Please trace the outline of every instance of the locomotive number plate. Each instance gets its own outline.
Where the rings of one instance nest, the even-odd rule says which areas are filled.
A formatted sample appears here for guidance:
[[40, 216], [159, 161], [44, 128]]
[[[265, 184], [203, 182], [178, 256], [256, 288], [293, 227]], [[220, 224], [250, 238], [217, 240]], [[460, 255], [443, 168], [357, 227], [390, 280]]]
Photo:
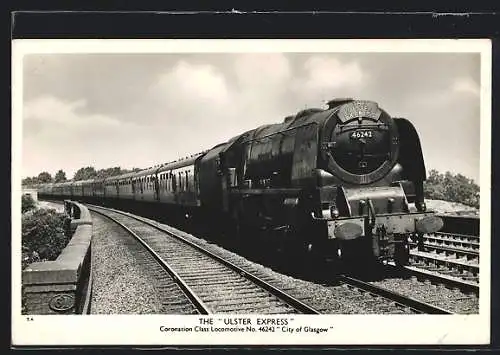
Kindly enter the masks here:
[[373, 136], [373, 132], [370, 130], [355, 130], [357, 131], [353, 131], [350, 135], [350, 138], [353, 139], [368, 138], [372, 138]]

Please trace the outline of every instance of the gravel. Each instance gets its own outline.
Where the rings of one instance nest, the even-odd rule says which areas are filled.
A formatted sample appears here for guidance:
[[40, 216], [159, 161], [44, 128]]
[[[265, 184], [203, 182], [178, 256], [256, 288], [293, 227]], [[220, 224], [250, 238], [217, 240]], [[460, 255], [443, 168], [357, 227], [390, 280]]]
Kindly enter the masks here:
[[458, 314], [477, 314], [479, 311], [479, 298], [474, 295], [468, 295], [461, 292], [460, 290], [447, 288], [443, 285], [435, 285], [428, 281], [425, 282], [419, 281], [415, 276], [410, 279], [396, 278], [390, 278], [370, 283], [399, 293], [408, 296], [415, 298]]
[[91, 314], [151, 314], [166, 313], [162, 295], [168, 287], [166, 280], [162, 280], [163, 271], [153, 262], [144, 264], [144, 258], [147, 254], [140, 245], [121, 228], [106, 218], [92, 212], [93, 225], [92, 258], [93, 285], [91, 307]]
[[453, 213], [458, 214], [457, 211], [459, 211], [461, 215], [465, 215], [478, 216], [479, 214], [479, 209], [456, 202], [452, 202], [440, 200], [436, 200], [426, 199], [427, 209], [435, 211], [439, 213]]
[[223, 257], [229, 260], [234, 264], [266, 280], [273, 285], [283, 290], [287, 290], [289, 294], [301, 300], [305, 303], [313, 307], [322, 313], [329, 314], [413, 314], [411, 310], [399, 307], [392, 302], [343, 285], [325, 286], [296, 278], [276, 272], [269, 268], [254, 262], [248, 260], [211, 242], [201, 239], [170, 226], [156, 222], [146, 218], [142, 219], [152, 222], [162, 228], [175, 234], [180, 235], [186, 239], [206, 248], [215, 254]]

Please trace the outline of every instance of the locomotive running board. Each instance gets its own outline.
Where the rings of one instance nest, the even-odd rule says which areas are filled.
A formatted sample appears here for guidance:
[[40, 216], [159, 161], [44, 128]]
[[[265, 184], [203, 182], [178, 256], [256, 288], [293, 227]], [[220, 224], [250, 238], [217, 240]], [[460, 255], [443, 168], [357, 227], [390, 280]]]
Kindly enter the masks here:
[[[433, 233], [438, 231], [443, 227], [444, 223], [440, 217], [435, 216], [433, 212], [425, 212], [421, 213], [387, 214], [383, 214], [374, 216], [374, 225], [384, 225], [389, 233], [396, 233], [401, 234], [417, 232], [418, 233]], [[324, 219], [327, 223], [328, 233], [328, 239], [334, 239], [351, 240], [365, 235], [366, 222], [365, 220], [369, 216], [361, 216], [359, 217], [352, 217], [328, 220]]]

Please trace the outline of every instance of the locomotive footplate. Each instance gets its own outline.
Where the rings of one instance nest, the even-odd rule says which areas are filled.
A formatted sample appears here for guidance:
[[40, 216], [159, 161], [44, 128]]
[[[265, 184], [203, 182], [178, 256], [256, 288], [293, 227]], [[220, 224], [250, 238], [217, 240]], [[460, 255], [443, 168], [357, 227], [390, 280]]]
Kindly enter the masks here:
[[405, 244], [409, 235], [431, 233], [439, 231], [443, 225], [443, 221], [432, 212], [417, 212], [413, 213], [389, 214], [383, 214], [374, 216], [352, 217], [343, 217], [333, 220], [327, 220], [328, 235], [328, 239], [333, 239], [341, 241], [347, 241], [366, 237], [371, 238], [371, 244], [374, 257], [381, 259], [391, 258], [395, 255], [398, 244]]

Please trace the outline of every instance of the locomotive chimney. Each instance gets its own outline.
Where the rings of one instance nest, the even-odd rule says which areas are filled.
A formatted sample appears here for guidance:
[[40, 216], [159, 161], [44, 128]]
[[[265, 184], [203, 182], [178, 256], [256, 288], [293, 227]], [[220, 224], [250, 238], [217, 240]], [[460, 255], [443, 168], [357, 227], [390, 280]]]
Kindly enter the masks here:
[[349, 102], [354, 101], [354, 99], [352, 98], [336, 98], [327, 102], [328, 108], [329, 109], [331, 109], [335, 107], [343, 104]]

